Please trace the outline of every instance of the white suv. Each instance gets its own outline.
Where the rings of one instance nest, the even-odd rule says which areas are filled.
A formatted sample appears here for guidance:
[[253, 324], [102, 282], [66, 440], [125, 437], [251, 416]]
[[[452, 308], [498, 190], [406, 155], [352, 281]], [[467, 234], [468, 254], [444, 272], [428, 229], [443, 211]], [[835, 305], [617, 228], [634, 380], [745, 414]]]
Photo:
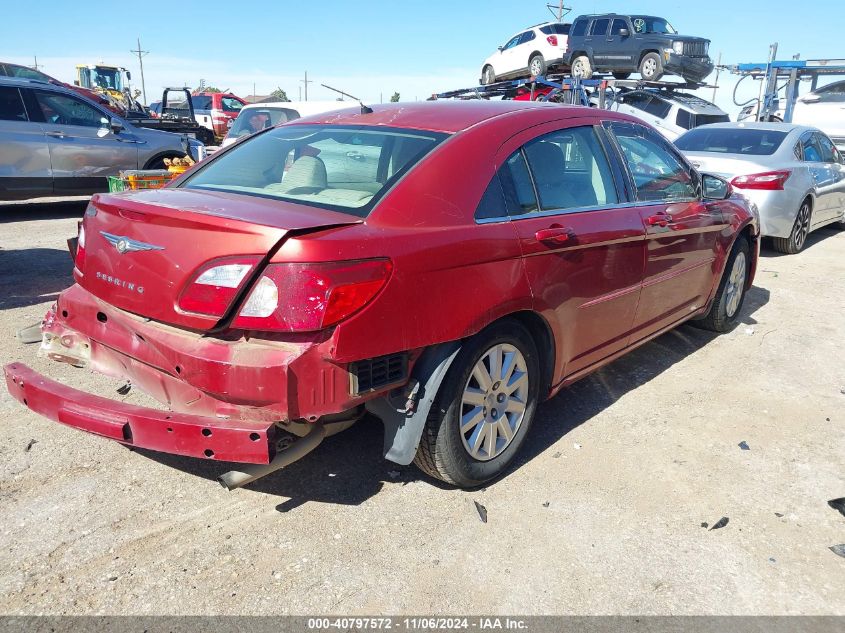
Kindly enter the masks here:
[[665, 91], [640, 89], [627, 91], [617, 95], [613, 101], [608, 101], [606, 108], [634, 116], [652, 125], [672, 142], [688, 130], [705, 124], [728, 122], [730, 117], [716, 105], [691, 94], [674, 91]]
[[563, 56], [567, 49], [568, 35], [571, 24], [548, 22], [531, 27], [515, 35], [484, 61], [481, 72], [481, 84], [485, 85], [493, 83], [498, 80], [543, 75], [551, 68], [563, 65]]

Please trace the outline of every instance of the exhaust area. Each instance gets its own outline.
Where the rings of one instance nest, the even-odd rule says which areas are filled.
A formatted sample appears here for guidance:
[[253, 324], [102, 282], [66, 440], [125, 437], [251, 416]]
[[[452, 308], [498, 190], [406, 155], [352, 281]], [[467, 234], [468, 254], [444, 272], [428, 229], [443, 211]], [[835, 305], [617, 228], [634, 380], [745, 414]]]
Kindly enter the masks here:
[[316, 423], [309, 433], [280, 452], [276, 456], [269, 464], [244, 465], [240, 470], [233, 470], [225, 473], [217, 478], [218, 483], [229, 491], [239, 488], [289, 465], [300, 459], [312, 451], [322, 442], [326, 435], [325, 426], [321, 423]]

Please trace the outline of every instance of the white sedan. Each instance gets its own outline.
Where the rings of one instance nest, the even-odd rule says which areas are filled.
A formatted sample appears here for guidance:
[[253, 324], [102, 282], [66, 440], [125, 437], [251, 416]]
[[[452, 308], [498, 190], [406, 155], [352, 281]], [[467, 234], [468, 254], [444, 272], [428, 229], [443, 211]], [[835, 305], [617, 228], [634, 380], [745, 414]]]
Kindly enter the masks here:
[[718, 123], [693, 129], [678, 138], [675, 144], [700, 171], [722, 176], [759, 208], [762, 235], [772, 237], [775, 250], [793, 255], [801, 250], [809, 233], [817, 228], [835, 223], [845, 229], [845, 160], [826, 134], [813, 127], [781, 123]]
[[561, 65], [567, 48], [569, 31], [571, 24], [548, 22], [531, 27], [515, 35], [483, 62], [481, 73], [481, 83], [485, 85], [506, 79], [545, 75], [548, 69]]

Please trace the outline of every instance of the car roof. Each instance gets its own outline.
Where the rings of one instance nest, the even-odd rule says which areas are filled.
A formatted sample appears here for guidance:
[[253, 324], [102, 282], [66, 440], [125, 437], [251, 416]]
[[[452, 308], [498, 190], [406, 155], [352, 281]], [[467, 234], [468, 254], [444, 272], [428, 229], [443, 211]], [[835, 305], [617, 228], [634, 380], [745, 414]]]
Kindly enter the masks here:
[[346, 109], [335, 112], [315, 115], [296, 120], [292, 124], [314, 124], [380, 126], [421, 130], [436, 132], [456, 133], [497, 117], [514, 113], [549, 109], [550, 120], [576, 116], [584, 117], [587, 113], [583, 106], [567, 106], [551, 103], [525, 102], [506, 100], [497, 101], [481, 100], [443, 100], [408, 103], [380, 104], [371, 106], [373, 113], [362, 114], [359, 107]]
[[666, 20], [664, 18], [657, 16], [639, 13], [626, 13], [622, 14], [618, 13], [603, 13], [601, 14], [586, 14], [578, 16], [579, 17], [575, 19], [586, 18], [595, 18], [618, 17], [628, 17], [635, 16], [644, 18], [659, 19]]
[[642, 93], [654, 95], [665, 100], [677, 103], [682, 105], [694, 113], [699, 114], [726, 114], [723, 110], [711, 102], [692, 94], [680, 92], [643, 89], [631, 90], [631, 93]]

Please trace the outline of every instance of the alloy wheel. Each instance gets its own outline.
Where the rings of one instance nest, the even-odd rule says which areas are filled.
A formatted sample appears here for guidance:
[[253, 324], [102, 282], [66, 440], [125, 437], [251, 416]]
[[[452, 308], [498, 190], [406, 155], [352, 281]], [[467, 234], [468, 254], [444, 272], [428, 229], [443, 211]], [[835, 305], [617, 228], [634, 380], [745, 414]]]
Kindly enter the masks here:
[[461, 397], [460, 433], [464, 447], [471, 457], [480, 461], [488, 461], [498, 456], [511, 444], [524, 419], [529, 395], [529, 378], [526, 360], [518, 348], [508, 344], [497, 344], [485, 352], [474, 366]]
[[644, 78], [652, 77], [656, 71], [656, 62], [652, 59], [647, 59], [643, 64], [642, 70], [642, 74]]
[[798, 252], [803, 246], [809, 233], [810, 217], [810, 206], [805, 202], [799, 210], [793, 230], [793, 241]]
[[530, 68], [530, 72], [532, 76], [538, 76], [542, 74], [542, 65], [540, 60], [537, 56], [531, 61]]
[[739, 251], [734, 261], [728, 280], [728, 285], [726, 289], [726, 301], [725, 305], [728, 318], [732, 318], [736, 313], [740, 305], [744, 289], [746, 278], [746, 257], [744, 252]]

